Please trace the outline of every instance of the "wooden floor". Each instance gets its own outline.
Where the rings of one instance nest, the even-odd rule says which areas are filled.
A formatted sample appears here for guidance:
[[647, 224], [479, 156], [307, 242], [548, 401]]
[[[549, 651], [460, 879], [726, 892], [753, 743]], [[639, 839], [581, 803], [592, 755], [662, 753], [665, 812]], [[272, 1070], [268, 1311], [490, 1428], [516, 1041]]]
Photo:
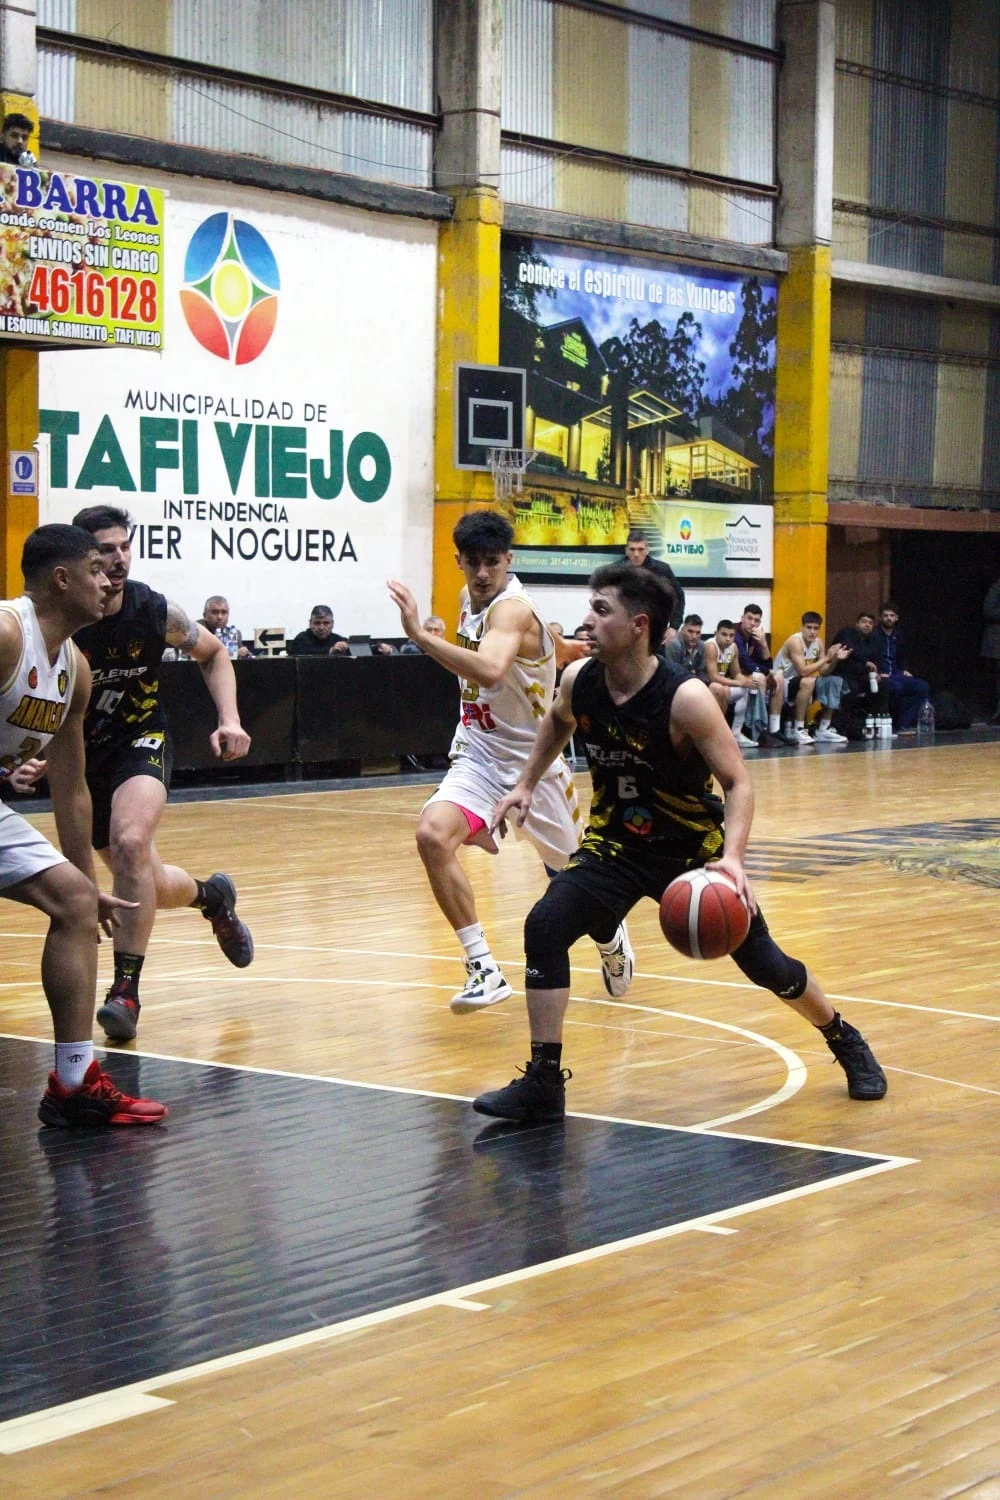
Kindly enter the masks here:
[[[664, 945], [649, 902], [630, 921], [639, 971], [626, 1001], [606, 1000], [591, 947], [577, 947], [565, 1047], [570, 1110], [913, 1159], [912, 1164], [755, 1209], [748, 1214], [505, 1283], [465, 1304], [446, 1300], [161, 1388], [159, 1409], [0, 1457], [3, 1500], [70, 1497], [504, 1497], [845, 1497], [1000, 1497], [1000, 740], [991, 744], [777, 756], [754, 766], [756, 892], [778, 941], [811, 965], [846, 1016], [864, 1031], [889, 1074], [889, 1096], [879, 1104], [852, 1103], [821, 1039], [773, 996], [751, 989], [733, 965], [688, 962]], [[256, 963], [242, 974], [222, 962], [205, 924], [189, 911], [160, 915], [144, 974], [139, 1051], [466, 1097], [508, 1080], [526, 1056], [520, 930], [544, 876], [527, 844], [467, 857], [486, 929], [517, 990], [509, 1003], [480, 1016], [452, 1018], [447, 1004], [462, 975], [452, 936], [428, 894], [411, 835], [426, 788], [392, 786], [170, 806], [159, 838], [162, 854], [200, 874], [229, 869], [256, 937]], [[37, 981], [40, 920], [4, 903], [3, 1033], [45, 1039], [50, 1033]], [[129, 1312], [108, 1305], [108, 1326]]]

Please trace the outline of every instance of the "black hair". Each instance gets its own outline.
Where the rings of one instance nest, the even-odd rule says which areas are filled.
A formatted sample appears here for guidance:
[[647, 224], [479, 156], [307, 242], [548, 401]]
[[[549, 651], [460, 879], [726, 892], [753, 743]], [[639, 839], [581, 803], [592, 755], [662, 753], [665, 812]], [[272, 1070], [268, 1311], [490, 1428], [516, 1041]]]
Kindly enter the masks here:
[[4, 117], [0, 133], [4, 133], [10, 128], [16, 128], [27, 129], [30, 133], [35, 129], [34, 122], [28, 117], [22, 113], [16, 112], [11, 112]]
[[310, 618], [317, 618], [333, 620], [334, 616], [333, 610], [329, 605], [321, 604], [314, 605], [310, 612]]
[[678, 603], [677, 595], [669, 580], [628, 563], [606, 565], [597, 569], [589, 579], [590, 591], [615, 590], [629, 616], [645, 613], [649, 620], [649, 650], [654, 653], [662, 641]]
[[893, 600], [889, 599], [882, 603], [880, 607], [880, 613], [889, 610], [898, 615], [900, 612], [897, 604]]
[[874, 612], [870, 610], [863, 610], [858, 612], [856, 618], [856, 622], [863, 618], [871, 619], [874, 623], [876, 616]]
[[508, 553], [513, 549], [514, 529], [504, 517], [494, 511], [480, 510], [466, 513], [455, 526], [453, 533], [453, 542], [459, 554], [479, 554]]
[[684, 616], [683, 625], [694, 625], [703, 626], [704, 622], [701, 616], [695, 613]]
[[735, 624], [732, 620], [726, 619], [720, 619], [716, 626], [716, 632], [720, 629], [733, 629], [735, 632]]
[[93, 536], [76, 525], [54, 523], [41, 526], [31, 532], [25, 540], [22, 552], [21, 565], [26, 587], [30, 587], [37, 583], [57, 565], [90, 557], [96, 550]]
[[135, 524], [128, 512], [122, 508], [104, 504], [87, 507], [79, 511], [73, 518], [73, 525], [82, 529], [93, 535], [100, 531], [119, 527], [128, 531]]
[[750, 613], [762, 618], [763, 610], [758, 604], [751, 602], [744, 607], [743, 614]]
[[638, 541], [648, 543], [648, 541], [643, 531], [637, 529], [633, 529], [629, 531], [626, 544]]
[[812, 611], [807, 611], [801, 617], [801, 625], [811, 624], [822, 625], [822, 617], [818, 612]]

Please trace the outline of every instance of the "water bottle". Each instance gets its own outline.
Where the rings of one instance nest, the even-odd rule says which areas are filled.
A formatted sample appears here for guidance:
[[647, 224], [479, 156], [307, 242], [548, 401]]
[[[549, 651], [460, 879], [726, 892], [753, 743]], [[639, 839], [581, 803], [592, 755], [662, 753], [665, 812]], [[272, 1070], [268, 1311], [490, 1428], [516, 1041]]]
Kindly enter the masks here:
[[872, 694], [877, 696], [879, 689], [879, 680], [876, 671], [869, 671], [869, 687]]
[[933, 706], [929, 699], [925, 699], [920, 709], [917, 724], [917, 731], [918, 737], [926, 737], [933, 736], [935, 732], [935, 714]]
[[872, 714], [868, 714], [865, 719], [863, 735], [865, 740], [873, 740], [875, 737], [875, 719]]

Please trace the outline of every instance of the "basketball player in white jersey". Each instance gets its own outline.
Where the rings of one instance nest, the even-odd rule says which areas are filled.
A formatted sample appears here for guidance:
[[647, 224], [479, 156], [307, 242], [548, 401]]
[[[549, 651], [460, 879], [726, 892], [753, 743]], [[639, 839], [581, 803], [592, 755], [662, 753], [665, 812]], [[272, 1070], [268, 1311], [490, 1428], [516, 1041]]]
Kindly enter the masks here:
[[733, 680], [738, 667], [737, 650], [735, 643], [735, 624], [731, 620], [723, 619], [718, 622], [714, 636], [705, 642], [705, 664], [710, 690], [725, 714], [730, 705], [733, 710], [732, 732], [740, 748], [755, 748], [755, 741], [742, 731], [747, 712], [750, 690]]
[[[497, 804], [518, 781], [554, 692], [556, 661], [554, 640], [515, 575], [511, 574], [513, 531], [505, 518], [492, 512], [476, 511], [463, 516], [452, 534], [466, 587], [455, 646], [423, 629], [415, 598], [403, 584], [390, 580], [388, 586], [408, 638], [459, 678], [461, 685], [461, 718], [450, 749], [451, 768], [421, 813], [416, 840], [436, 902], [456, 932], [465, 954], [467, 981], [450, 1003], [458, 1015], [487, 1008], [512, 994], [477, 919], [473, 889], [456, 855], [460, 845], [474, 844], [496, 854], [498, 848], [489, 830]], [[534, 845], [550, 875], [563, 866], [578, 847], [582, 826], [571, 772], [560, 755], [539, 783], [529, 818], [518, 832]], [[624, 926], [618, 927], [610, 941], [599, 945], [604, 985], [611, 996], [625, 995], [632, 978], [634, 957]]]
[[70, 638], [76, 630], [101, 618], [109, 583], [93, 539], [81, 529], [63, 524], [38, 527], [25, 541], [22, 558], [26, 593], [15, 600], [0, 602], [0, 777], [23, 791], [44, 772], [48, 776], [63, 855], [9, 805], [0, 803], [0, 895], [35, 907], [50, 919], [42, 957], [42, 985], [53, 1017], [56, 1065], [38, 1110], [44, 1125], [67, 1127], [153, 1124], [168, 1114], [163, 1104], [122, 1094], [94, 1060], [92, 1034], [96, 984], [98, 924], [109, 934], [117, 911], [131, 904], [97, 890], [90, 841], [91, 805], [84, 777], [83, 716], [91, 693], [91, 672]]

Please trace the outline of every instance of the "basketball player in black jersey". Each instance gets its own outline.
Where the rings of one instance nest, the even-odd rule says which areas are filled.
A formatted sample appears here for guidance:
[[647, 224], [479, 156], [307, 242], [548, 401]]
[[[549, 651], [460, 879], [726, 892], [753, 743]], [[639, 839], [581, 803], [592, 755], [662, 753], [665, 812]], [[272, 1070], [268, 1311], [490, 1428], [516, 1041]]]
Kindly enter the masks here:
[[236, 891], [229, 876], [217, 873], [200, 882], [180, 867], [162, 864], [154, 840], [169, 786], [169, 752], [166, 721], [158, 695], [158, 670], [166, 644], [177, 647], [198, 662], [218, 713], [218, 727], [209, 738], [214, 753], [227, 760], [245, 756], [251, 743], [238, 717], [234, 671], [223, 642], [192, 621], [179, 606], [130, 577], [132, 518], [123, 509], [100, 505], [81, 510], [73, 521], [93, 536], [110, 584], [103, 620], [78, 632], [74, 639], [90, 665], [93, 686], [84, 726], [87, 779], [93, 804], [93, 845], [113, 873], [115, 894], [139, 905], [121, 915], [114, 939], [114, 982], [96, 1016], [110, 1040], [125, 1041], [135, 1037], [140, 1006], [138, 981], [157, 908], [196, 907], [209, 922], [224, 954], [236, 967], [246, 967], [253, 959], [253, 942], [248, 929], [235, 914]]
[[[840, 1018], [805, 965], [784, 953], [772, 939], [750, 889], [743, 863], [753, 814], [753, 789], [738, 749], [710, 689], [652, 654], [650, 644], [661, 640], [675, 602], [670, 584], [629, 565], [600, 567], [590, 579], [591, 605], [584, 622], [592, 659], [568, 666], [517, 787], [498, 804], [494, 821], [525, 818], [539, 777], [576, 731], [576, 743], [584, 743], [594, 785], [590, 821], [579, 850], [553, 879], [525, 923], [526, 985], [532, 1056], [522, 1077], [473, 1101], [481, 1114], [523, 1121], [559, 1121], [565, 1114], [565, 1078], [561, 1063], [563, 1021], [569, 998], [569, 948], [585, 933], [603, 942], [643, 895], [659, 901], [668, 883], [682, 873], [711, 861], [745, 897], [753, 915], [748, 936], [732, 957], [749, 979], [776, 994], [819, 1030], [846, 1074], [851, 1098], [876, 1100], [886, 1094], [886, 1077], [860, 1033]], [[722, 803], [711, 791], [713, 774], [725, 793], [725, 828]]]

